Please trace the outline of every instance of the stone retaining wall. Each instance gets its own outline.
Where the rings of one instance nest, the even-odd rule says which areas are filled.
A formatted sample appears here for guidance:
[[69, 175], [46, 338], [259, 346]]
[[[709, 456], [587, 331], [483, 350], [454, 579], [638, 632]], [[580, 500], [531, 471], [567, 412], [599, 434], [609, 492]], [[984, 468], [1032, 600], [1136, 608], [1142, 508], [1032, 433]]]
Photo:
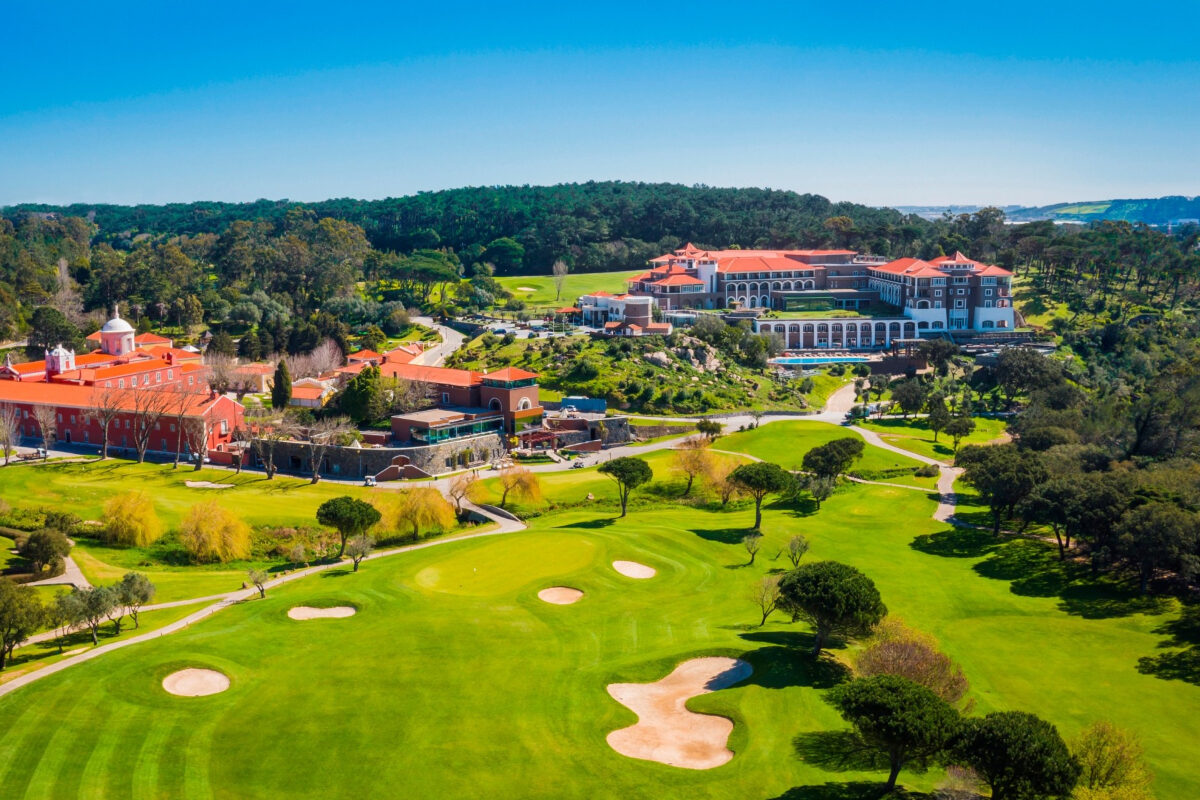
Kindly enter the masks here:
[[[325, 453], [321, 470], [322, 476], [344, 479], [359, 479], [377, 475], [391, 466], [411, 466], [426, 473], [439, 474], [461, 467], [487, 463], [505, 454], [505, 444], [498, 434], [488, 433], [420, 447], [329, 447]], [[309, 444], [302, 442], [281, 442], [275, 446], [275, 464], [282, 474], [309, 475]], [[261, 467], [261, 463], [251, 449], [249, 453], [250, 465]]]

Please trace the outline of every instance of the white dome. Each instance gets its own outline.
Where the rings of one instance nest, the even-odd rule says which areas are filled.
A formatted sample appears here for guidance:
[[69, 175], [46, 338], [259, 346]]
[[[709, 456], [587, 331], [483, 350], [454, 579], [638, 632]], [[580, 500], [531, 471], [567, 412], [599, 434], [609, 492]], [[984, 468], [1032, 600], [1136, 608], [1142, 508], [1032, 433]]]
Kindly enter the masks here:
[[101, 333], [120, 333], [133, 332], [134, 328], [127, 322], [120, 318], [118, 309], [114, 306], [114, 315], [100, 330]]

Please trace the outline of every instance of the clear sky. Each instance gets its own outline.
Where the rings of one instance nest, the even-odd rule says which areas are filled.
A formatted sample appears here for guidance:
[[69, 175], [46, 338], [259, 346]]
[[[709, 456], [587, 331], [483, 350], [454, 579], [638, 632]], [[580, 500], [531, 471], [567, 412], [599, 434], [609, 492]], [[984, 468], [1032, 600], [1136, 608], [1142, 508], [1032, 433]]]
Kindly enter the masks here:
[[783, 188], [874, 204], [1014, 204], [1200, 193], [1200, 2], [872, 2], [577, 3], [319, 2], [28, 2], [0, 1], [0, 202], [154, 202], [211, 200], [377, 198], [459, 186], [619, 179]]

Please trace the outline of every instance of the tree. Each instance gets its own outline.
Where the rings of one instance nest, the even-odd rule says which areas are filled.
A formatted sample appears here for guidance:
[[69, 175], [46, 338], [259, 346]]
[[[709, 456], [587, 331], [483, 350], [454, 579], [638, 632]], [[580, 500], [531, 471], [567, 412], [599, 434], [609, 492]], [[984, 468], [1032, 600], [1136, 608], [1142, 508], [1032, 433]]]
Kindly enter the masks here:
[[292, 397], [292, 381], [286, 360], [281, 358], [277, 365], [273, 378], [271, 389], [271, 407], [277, 411], [288, 408]]
[[717, 438], [722, 433], [723, 427], [721, 423], [710, 419], [705, 418], [700, 420], [696, 423], [696, 430], [707, 438], [710, 442]]
[[1017, 395], [1053, 385], [1060, 379], [1061, 370], [1055, 362], [1030, 347], [1011, 347], [1000, 350], [994, 370], [995, 379], [1009, 402]]
[[15, 452], [21, 437], [19, 419], [19, 410], [14, 406], [0, 403], [0, 450], [3, 454], [5, 466], [9, 464], [11, 454]]
[[863, 439], [856, 437], [843, 437], [813, 448], [806, 452], [802, 460], [802, 469], [817, 476], [835, 480], [842, 474], [849, 470], [854, 462], [861, 457], [865, 449]]
[[411, 526], [412, 538], [417, 541], [423, 528], [435, 527], [445, 530], [452, 527], [456, 519], [454, 509], [438, 490], [430, 487], [419, 487], [406, 490], [402, 494], [402, 501], [399, 513], [400, 519]]
[[537, 502], [541, 497], [541, 491], [540, 482], [535, 474], [526, 468], [518, 465], [513, 465], [502, 470], [499, 475], [499, 481], [502, 493], [499, 507], [503, 509], [510, 495], [521, 501], [530, 503]]
[[341, 411], [357, 422], [365, 422], [373, 419], [378, 409], [382, 409], [382, 388], [379, 368], [374, 366], [367, 366], [349, 381], [338, 399], [338, 405]]
[[778, 575], [765, 575], [755, 583], [750, 592], [749, 598], [759, 610], [761, 614], [760, 628], [764, 625], [770, 614], [777, 610], [780, 596]]
[[205, 352], [230, 357], [235, 357], [237, 350], [236, 346], [229, 333], [224, 330], [220, 330], [210, 340]]
[[947, 427], [951, 420], [951, 415], [946, 405], [944, 398], [938, 395], [930, 399], [926, 421], [928, 426], [934, 435], [934, 442], [937, 442], [939, 433]]
[[672, 466], [673, 470], [685, 476], [687, 481], [683, 497], [689, 496], [695, 479], [708, 473], [711, 468], [712, 454], [707, 448], [707, 443], [704, 439], [696, 438], [690, 438], [682, 442], [678, 448], [673, 451], [672, 460]]
[[811, 653], [816, 658], [832, 636], [847, 639], [867, 635], [888, 612], [872, 580], [851, 566], [831, 561], [821, 561], [807, 564], [785, 574], [780, 581], [780, 608], [792, 614], [793, 618], [806, 620], [814, 628], [814, 645]]
[[959, 702], [969, 689], [969, 683], [961, 668], [937, 649], [936, 642], [932, 637], [910, 629], [899, 620], [890, 617], [880, 624], [855, 659], [855, 671], [862, 676], [892, 675], [905, 678], [930, 690], [943, 700], [952, 704]]
[[139, 463], [143, 463], [154, 432], [158, 429], [161, 420], [173, 405], [174, 392], [162, 387], [152, 388], [145, 386], [126, 390], [126, 400], [124, 405], [131, 410], [130, 415], [132, 419], [134, 443]]
[[957, 454], [960, 441], [971, 434], [975, 428], [975, 423], [973, 418], [966, 414], [962, 413], [953, 416], [945, 423], [945, 432], [952, 438], [953, 450]]
[[117, 596], [113, 587], [101, 586], [84, 588], [76, 588], [73, 593], [76, 597], [75, 604], [79, 616], [77, 621], [87, 626], [91, 634], [93, 645], [98, 645], [98, 632], [100, 624], [113, 613], [113, 609], [117, 604]]
[[642, 459], [628, 456], [614, 459], [605, 463], [598, 468], [598, 472], [611, 478], [617, 485], [621, 509], [620, 517], [626, 516], [628, 498], [634, 489], [649, 482], [653, 476], [652, 470], [648, 463]]
[[[192, 416], [184, 419], [180, 427], [187, 444], [188, 449], [194, 461], [193, 471], [198, 471], [203, 468], [204, 459], [208, 449], [209, 427], [208, 421], [203, 416]], [[241, 461], [239, 456], [238, 465], [238, 473], [241, 468]]]
[[201, 384], [190, 386], [182, 382], [178, 382], [166, 387], [167, 397], [166, 415], [173, 420], [175, 432], [174, 454], [173, 467], [177, 469], [179, 464], [186, 439], [187, 414], [205, 394]]
[[47, 528], [33, 532], [20, 543], [18, 553], [30, 562], [34, 575], [39, 576], [45, 567], [62, 561], [71, 549], [71, 544], [66, 534], [61, 531]]
[[63, 651], [65, 638], [72, 626], [79, 622], [80, 616], [78, 597], [71, 591], [61, 591], [56, 594], [53, 602], [46, 606], [46, 622], [52, 626], [56, 633], [56, 638], [60, 655]]
[[315, 485], [320, 479], [320, 466], [329, 447], [335, 444], [337, 440], [354, 430], [348, 419], [344, 417], [327, 417], [316, 421], [306, 427], [303, 432], [308, 443], [308, 457], [311, 476], [310, 483]]
[[993, 800], [1030, 800], [1068, 795], [1076, 784], [1081, 771], [1080, 765], [1070, 753], [1055, 726], [1029, 713], [1011, 711], [991, 713], [981, 719], [966, 720], [954, 749], [956, 758], [972, 768], [990, 788]]
[[905, 379], [892, 384], [892, 396], [894, 400], [900, 407], [906, 419], [910, 413], [917, 413], [925, 404], [927, 396], [925, 386], [917, 379]]
[[372, 552], [375, 542], [374, 538], [367, 534], [364, 534], [353, 537], [347, 544], [346, 551], [353, 563], [353, 571], [357, 573], [360, 563]]
[[1081, 766], [1081, 773], [1073, 796], [1079, 800], [1152, 800], [1153, 796], [1149, 789], [1153, 776], [1143, 761], [1143, 749], [1135, 734], [1123, 730], [1106, 721], [1099, 721], [1085, 728], [1071, 743], [1070, 751]]
[[101, 434], [101, 458], [106, 459], [108, 454], [111, 426], [121, 412], [122, 393], [118, 390], [100, 387], [97, 383], [94, 387], [89, 400], [89, 407], [85, 413], [86, 417], [100, 426]]
[[343, 556], [348, 538], [366, 533], [370, 527], [381, 520], [380, 512], [368, 503], [349, 496], [341, 496], [326, 501], [318, 508], [317, 519], [322, 524], [336, 529], [341, 540], [337, 558], [339, 559]]
[[899, 676], [881, 675], [854, 680], [836, 687], [828, 694], [830, 700], [868, 748], [883, 752], [888, 761], [890, 770], [884, 792], [894, 790], [900, 771], [910, 765], [923, 769], [930, 761], [942, 755], [953, 740], [960, 726], [960, 716], [949, 704], [925, 687]]
[[41, 358], [45, 351], [53, 348], [60, 344], [69, 349], [79, 351], [83, 345], [82, 337], [78, 327], [71, 323], [61, 311], [49, 306], [35, 308], [30, 318], [30, 327], [26, 339], [26, 354], [33, 358]]
[[1195, 514], [1184, 511], [1174, 504], [1162, 502], [1153, 502], [1127, 511], [1117, 529], [1118, 552], [1138, 571], [1140, 592], [1145, 593], [1151, 580], [1159, 570], [1167, 569], [1177, 572], [1186, 579], [1200, 572], [1200, 521]]
[[247, 574], [250, 581], [259, 592], [261, 598], [265, 598], [265, 592], [266, 584], [269, 579], [269, 574], [263, 570], [255, 569], [250, 569]]
[[568, 264], [560, 259], [555, 261], [552, 267], [552, 273], [556, 294], [556, 303], [560, 300], [562, 292], [566, 282], [569, 270]]
[[809, 549], [809, 542], [803, 535], [797, 534], [789, 539], [785, 552], [789, 561], [794, 569], [798, 567], [801, 560]]
[[49, 452], [54, 446], [57, 440], [57, 409], [50, 405], [38, 405], [33, 407], [33, 415], [38, 425], [40, 434], [42, 438], [46, 458], [48, 458]]
[[740, 465], [729, 475], [729, 480], [738, 485], [742, 491], [751, 496], [755, 502], [755, 518], [751, 530], [760, 530], [762, 517], [761, 510], [763, 499], [769, 494], [779, 494], [787, 490], [794, 480], [791, 474], [778, 465], [767, 462], [753, 462]]
[[185, 515], [179, 530], [180, 541], [194, 560], [200, 562], [224, 562], [249, 558], [251, 551], [251, 533], [249, 525], [229, 509], [224, 508], [213, 500], [192, 505]]
[[277, 471], [275, 460], [276, 451], [279, 443], [291, 439], [296, 428], [292, 418], [286, 413], [281, 413], [262, 407], [246, 409], [245, 418], [247, 435], [250, 439], [251, 447], [257, 457], [262, 463], [268, 480], [272, 479]]
[[959, 353], [959, 346], [947, 339], [939, 338], [922, 340], [919, 344], [917, 350], [918, 355], [936, 369], [939, 375], [947, 374], [949, 365], [953, 357]]
[[119, 583], [115, 585], [116, 599], [133, 621], [136, 629], [140, 626], [139, 619], [139, 613], [143, 605], [150, 603], [153, 599], [156, 592], [156, 587], [145, 575], [134, 572], [129, 572], [124, 575]]
[[452, 478], [447, 489], [447, 494], [454, 503], [456, 513], [459, 517], [463, 514], [462, 506], [463, 501], [469, 499], [476, 492], [475, 485], [478, 481], [478, 476], [473, 472], [462, 472]]
[[113, 497], [104, 503], [105, 537], [107, 541], [128, 546], [146, 546], [158, 540], [163, 532], [163, 526], [155, 511], [153, 501], [146, 493], [139, 491], [131, 491]]
[[32, 587], [20, 586], [5, 577], [0, 577], [0, 670], [4, 669], [12, 655], [15, 648], [25, 641], [43, 625], [45, 614], [36, 591]]
[[758, 533], [752, 532], [745, 535], [742, 540], [743, 545], [750, 557], [748, 565], [753, 565], [758, 551], [761, 549], [762, 539], [762, 535]]
[[820, 510], [822, 503], [832, 495], [836, 487], [834, 479], [827, 477], [812, 476], [805, 482], [805, 486], [816, 505], [817, 510]]
[[1012, 516], [1014, 509], [1032, 492], [1035, 487], [1046, 479], [1046, 471], [1037, 453], [1020, 450], [1013, 444], [996, 445], [971, 445], [964, 448], [957, 454], [955, 463], [964, 469], [962, 479], [977, 490], [982, 500], [989, 505], [993, 522], [993, 535], [999, 537], [1002, 518]]

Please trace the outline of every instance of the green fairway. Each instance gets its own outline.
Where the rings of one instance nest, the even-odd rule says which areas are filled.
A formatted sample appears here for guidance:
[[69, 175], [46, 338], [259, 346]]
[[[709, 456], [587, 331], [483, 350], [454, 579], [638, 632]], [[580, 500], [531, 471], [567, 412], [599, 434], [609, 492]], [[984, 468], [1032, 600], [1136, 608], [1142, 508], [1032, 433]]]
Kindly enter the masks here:
[[[857, 433], [839, 426], [815, 421], [787, 420], [760, 425], [756, 429], [729, 435], [718, 439], [714, 447], [722, 450], [745, 453], [780, 465], [788, 469], [799, 469], [805, 452], [835, 439], [848, 437], [859, 438]], [[867, 444], [863, 456], [853, 465], [853, 471], [868, 474], [893, 470], [921, 467], [921, 462]]]
[[580, 295], [601, 291], [606, 291], [612, 294], [620, 294], [626, 292], [626, 280], [642, 273], [646, 270], [633, 270], [596, 273], [569, 273], [559, 299], [555, 299], [556, 292], [553, 277], [549, 275], [541, 276], [513, 276], [496, 278], [498, 282], [516, 298], [533, 307], [560, 307], [572, 305]]
[[[1164, 636], [1154, 631], [1175, 612], [1125, 595], [1097, 593], [1083, 577], [1061, 572], [1042, 543], [1019, 541], [999, 545], [971, 531], [950, 531], [932, 521], [933, 499], [920, 491], [848, 485], [811, 515], [771, 506], [765, 513], [766, 542], [753, 568], [739, 544], [751, 511], [712, 512], [674, 506], [633, 512], [624, 520], [584, 510], [542, 516], [524, 533], [447, 544], [305, 579], [223, 612], [188, 631], [103, 656], [0, 699], [0, 797], [365, 797], [399, 794], [415, 797], [776, 797], [796, 785], [838, 786], [882, 775], [822, 769], [795, 757], [793, 737], [842, 727], [821, 695], [840, 675], [829, 660], [816, 667], [801, 654], [810, 636], [777, 616], [760, 631], [744, 592], [760, 575], [787, 563], [777, 554], [789, 535], [801, 531], [812, 540], [810, 559], [832, 558], [856, 565], [876, 581], [891, 611], [936, 636], [969, 676], [978, 714], [999, 708], [1029, 709], [1057, 723], [1067, 736], [1100, 717], [1140, 733], [1162, 797], [1187, 797], [1200, 738], [1200, 686], [1138, 673], [1138, 658], [1155, 656]], [[741, 685], [689, 701], [692, 709], [731, 717], [733, 761], [711, 771], [690, 771], [622, 757], [605, 744], [605, 734], [634, 721], [604, 690], [610, 681], [655, 681], [688, 657], [732, 654], [749, 660], [756, 672]], [[233, 678], [229, 692], [205, 698], [173, 698], [159, 687], [164, 675], [187, 666], [216, 668]], [[355, 618], [293, 622], [285, 611], [297, 604], [356, 606]], [[586, 592], [575, 606], [550, 606], [536, 599], [536, 591], [559, 583]], [[638, 581], [622, 577], [609, 566], [613, 559], [635, 560], [658, 569], [656, 578]], [[903, 773], [902, 783], [929, 790], [940, 778]]]
[[[878, 433], [884, 442], [919, 455], [948, 463], [954, 462], [953, 440], [944, 434], [938, 435], [938, 441], [934, 442], [934, 435], [924, 418], [916, 419], [888, 419], [874, 420], [858, 423], [861, 427]], [[981, 444], [995, 441], [1004, 435], [1006, 424], [1005, 420], [982, 417], [974, 417], [975, 430], [967, 437], [960, 440], [960, 447], [969, 444]]]

